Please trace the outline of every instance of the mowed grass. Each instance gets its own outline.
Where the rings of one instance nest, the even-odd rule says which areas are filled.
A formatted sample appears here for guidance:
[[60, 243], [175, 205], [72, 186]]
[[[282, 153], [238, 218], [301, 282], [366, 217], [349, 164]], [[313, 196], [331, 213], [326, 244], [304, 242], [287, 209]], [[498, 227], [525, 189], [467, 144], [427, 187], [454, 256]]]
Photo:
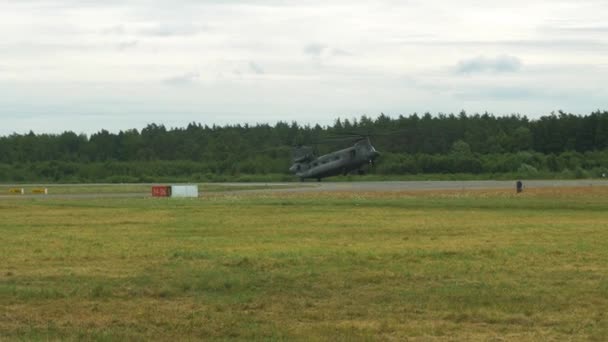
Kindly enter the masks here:
[[506, 191], [298, 194], [212, 195], [194, 200], [149, 199], [40, 200], [0, 200], [0, 340], [191, 340], [202, 339], [277, 340], [489, 340], [608, 340], [608, 187], [530, 190], [518, 195]]
[[[23, 189], [25, 195], [32, 195], [36, 191], [47, 189], [49, 195], [93, 194], [123, 194], [127, 193], [131, 194], [136, 193], [147, 194], [151, 193], [151, 184], [134, 184], [86, 184], [58, 185], [54, 184], [32, 185], [12, 185], [0, 184], [0, 195], [11, 195], [18, 198], [20, 194], [11, 193], [11, 190], [19, 189]], [[199, 191], [207, 193], [210, 192], [225, 192], [247, 190], [282, 189], [297, 188], [311, 186], [298, 183], [288, 184], [275, 184], [271, 183], [265, 184], [257, 183], [253, 184], [241, 183], [224, 184], [218, 183], [198, 183]], [[159, 183], [157, 184], [167, 185], [172, 183]], [[37, 195], [44, 197], [41, 193]]]

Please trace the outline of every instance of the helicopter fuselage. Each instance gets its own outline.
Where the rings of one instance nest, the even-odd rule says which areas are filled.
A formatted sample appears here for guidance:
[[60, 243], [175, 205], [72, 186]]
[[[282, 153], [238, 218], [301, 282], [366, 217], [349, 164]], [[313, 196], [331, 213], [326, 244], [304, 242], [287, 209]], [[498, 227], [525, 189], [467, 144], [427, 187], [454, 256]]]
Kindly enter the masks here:
[[357, 143], [353, 146], [342, 150], [337, 151], [315, 158], [310, 158], [307, 160], [303, 160], [296, 162], [291, 166], [290, 171], [302, 179], [311, 178], [319, 180], [323, 178], [342, 174], [346, 174], [351, 171], [360, 169], [364, 165], [372, 163], [381, 154], [374, 149], [368, 139]]

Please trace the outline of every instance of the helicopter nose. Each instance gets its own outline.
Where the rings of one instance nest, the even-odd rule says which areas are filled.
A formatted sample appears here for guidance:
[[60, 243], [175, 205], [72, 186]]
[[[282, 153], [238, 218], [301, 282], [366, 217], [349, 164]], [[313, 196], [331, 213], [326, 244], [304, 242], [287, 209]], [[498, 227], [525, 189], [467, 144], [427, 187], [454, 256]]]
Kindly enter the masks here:
[[371, 153], [371, 158], [374, 159], [375, 159], [380, 156], [380, 153], [378, 151], [374, 150]]

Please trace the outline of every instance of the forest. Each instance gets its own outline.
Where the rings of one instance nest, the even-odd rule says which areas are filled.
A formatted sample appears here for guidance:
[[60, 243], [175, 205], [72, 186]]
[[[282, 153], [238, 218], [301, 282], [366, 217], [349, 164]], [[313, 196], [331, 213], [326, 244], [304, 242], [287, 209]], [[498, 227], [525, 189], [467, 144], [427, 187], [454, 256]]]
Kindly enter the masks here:
[[374, 167], [368, 170], [368, 179], [398, 179], [421, 178], [447, 179], [458, 178], [577, 178], [604, 177], [608, 172], [608, 111], [601, 111], [580, 115], [560, 111], [533, 120], [521, 115], [497, 116], [490, 114], [416, 114], [394, 117], [381, 114], [376, 117], [339, 118], [330, 126], [301, 125], [296, 122], [280, 122], [273, 124], [209, 126], [194, 122], [185, 127], [168, 128], [163, 125], [151, 124], [140, 130], [133, 129], [112, 133], [103, 129], [89, 136], [68, 131], [58, 134], [16, 134], [0, 137], [0, 182], [148, 182], [171, 181], [245, 181], [296, 180], [288, 171], [293, 146], [310, 145], [320, 154], [352, 146], [354, 133], [370, 137], [373, 144], [382, 154]]

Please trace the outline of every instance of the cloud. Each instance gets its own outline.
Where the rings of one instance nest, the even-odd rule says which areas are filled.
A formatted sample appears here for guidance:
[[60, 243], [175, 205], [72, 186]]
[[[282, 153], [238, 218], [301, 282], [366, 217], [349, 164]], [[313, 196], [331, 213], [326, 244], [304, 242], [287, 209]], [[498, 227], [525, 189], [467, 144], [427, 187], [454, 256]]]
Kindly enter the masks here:
[[481, 56], [469, 59], [461, 60], [456, 67], [457, 72], [462, 74], [485, 73], [489, 72], [494, 73], [501, 73], [516, 72], [520, 70], [522, 66], [522, 61], [517, 57], [505, 55], [501, 55], [494, 58], [488, 58]]
[[345, 50], [337, 48], [333, 48], [331, 51], [331, 55], [334, 56], [352, 56], [353, 54]]
[[157, 24], [149, 27], [143, 28], [138, 31], [139, 34], [147, 36], [167, 37], [176, 36], [191, 36], [199, 34], [201, 32], [208, 30], [208, 26], [189, 24], [191, 23], [184, 24], [166, 23], [164, 24]]
[[117, 25], [109, 27], [108, 27], [101, 30], [101, 33], [105, 35], [122, 35], [126, 34], [126, 30], [124, 26], [125, 25]]
[[542, 54], [553, 53], [569, 53], [573, 50], [598, 51], [604, 51], [608, 50], [608, 43], [605, 39], [595, 38], [589, 38], [589, 34], [584, 34], [580, 32], [579, 38], [573, 38], [577, 36], [569, 36], [572, 38], [563, 38], [565, 32], [561, 32], [559, 37], [550, 36], [543, 39], [526, 39], [512, 40], [508, 39], [482, 40], [450, 40], [432, 39], [423, 41], [403, 39], [395, 41], [395, 44], [406, 47], [412, 47], [420, 49], [442, 48], [472, 49], [485, 51], [492, 50], [514, 50], [537, 51]]
[[249, 69], [256, 74], [260, 75], [265, 73], [264, 69], [259, 65], [252, 61], [250, 61], [249, 64]]
[[[574, 112], [606, 106], [605, 80], [608, 76], [605, 54], [608, 50], [608, 25], [603, 19], [608, 16], [608, 6], [601, 0], [559, 0], [559, 6], [548, 0], [479, 1], [469, 0], [457, 4], [438, 0], [339, 1], [335, 2], [282, 0], [178, 0], [171, 2], [156, 0], [32, 0], [0, 1], [0, 58], [4, 68], [0, 73], [0, 102], [1, 122], [14, 113], [26, 112], [31, 103], [39, 103], [39, 113], [57, 113], [72, 105], [75, 97], [82, 97], [81, 105], [73, 111], [100, 113], [109, 109], [123, 113], [140, 113], [144, 119], [149, 111], [201, 113], [202, 108], [211, 112], [225, 109], [228, 102], [235, 115], [232, 122], [263, 120], [260, 113], [286, 120], [333, 120], [334, 115], [378, 111], [444, 111], [457, 110], [468, 104], [474, 110], [535, 112], [540, 108], [562, 107]], [[107, 107], [109, 93], [113, 102], [137, 96], [138, 110], [124, 106]], [[560, 98], [541, 96], [539, 89], [550, 94], [559, 90]], [[579, 95], [568, 96], [582, 87], [586, 90]], [[204, 117], [211, 123], [221, 116]], [[97, 87], [83, 87], [82, 84], [101, 84]], [[81, 120], [82, 126], [95, 124]]]
[[168, 22], [166, 23], [144, 24], [122, 25], [124, 24], [112, 26], [104, 28], [99, 31], [102, 35], [115, 35], [119, 36], [130, 35], [135, 35], [157, 37], [189, 36], [193, 36], [208, 30], [209, 26], [189, 23], [182, 23], [176, 22], [174, 23]]
[[353, 56], [352, 52], [339, 48], [332, 48], [324, 44], [318, 43], [312, 43], [305, 46], [303, 50], [303, 53], [312, 57], [319, 58], [332, 57], [336, 57]]
[[328, 48], [324, 45], [319, 43], [313, 43], [305, 46], [303, 52], [308, 55], [310, 55], [316, 57], [320, 57], [323, 52]]
[[575, 25], [565, 25], [547, 26], [540, 29], [542, 31], [546, 31], [550, 32], [552, 31], [560, 33], [571, 33], [578, 34], [595, 33], [604, 34], [608, 32], [608, 25], [591, 25], [577, 24]]
[[535, 89], [520, 86], [512, 87], [491, 86], [489, 87], [473, 87], [469, 89], [459, 91], [455, 93], [456, 98], [468, 101], [478, 101], [481, 99], [503, 101], [519, 100], [535, 98], [547, 97], [547, 95]]
[[193, 84], [197, 82], [201, 75], [197, 72], [190, 72], [188, 73], [182, 74], [170, 77], [163, 80], [163, 83], [167, 85], [176, 86], [188, 86]]
[[132, 40], [128, 41], [120, 42], [117, 46], [118, 49], [122, 51], [127, 49], [132, 48], [138, 45], [139, 42], [136, 40]]

